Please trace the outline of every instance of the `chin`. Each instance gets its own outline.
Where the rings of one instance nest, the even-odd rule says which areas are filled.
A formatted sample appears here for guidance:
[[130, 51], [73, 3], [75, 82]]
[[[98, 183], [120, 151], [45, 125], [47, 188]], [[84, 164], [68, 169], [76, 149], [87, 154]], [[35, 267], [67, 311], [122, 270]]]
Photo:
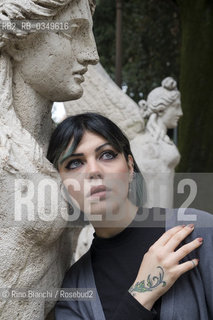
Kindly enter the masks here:
[[104, 203], [91, 203], [86, 205], [86, 209], [83, 211], [87, 214], [90, 214], [91, 216], [95, 215], [99, 215], [101, 216], [106, 214], [106, 209], [105, 200]]
[[79, 92], [72, 93], [72, 95], [70, 99], [68, 100], [76, 100], [81, 98], [83, 94], [83, 89], [81, 86], [80, 90], [77, 91]]
[[82, 97], [83, 93], [83, 87], [82, 89], [81, 85], [74, 85], [70, 88], [66, 88], [66, 90], [65, 91], [65, 87], [61, 88], [57, 88], [54, 92], [50, 92], [47, 94], [42, 95], [44, 96], [49, 100], [55, 102], [62, 102], [67, 101], [76, 100]]
[[125, 212], [120, 212], [120, 214], [115, 214], [119, 209], [120, 205], [119, 204], [114, 202], [112, 203], [107, 202], [107, 204], [104, 200], [104, 202], [91, 205], [91, 207], [90, 214], [88, 211], [84, 211], [85, 214], [94, 227], [101, 228], [105, 228], [114, 226], [118, 226], [123, 227], [124, 213]]
[[178, 123], [176, 122], [167, 126], [169, 130], [170, 129], [175, 129], [177, 127]]
[[[86, 206], [86, 210], [84, 210], [84, 212], [86, 215], [90, 215], [91, 218], [88, 218], [92, 220], [94, 218], [93, 222], [97, 220], [98, 222], [105, 221], [110, 213], [108, 213], [109, 207], [110, 206], [106, 205], [106, 201], [100, 201], [102, 202], [92, 203], [90, 205], [90, 209], [89, 211], [89, 206]], [[98, 220], [97, 218], [98, 216]]]
[[177, 127], [178, 123], [176, 122], [172, 127], [172, 129], [175, 129]]

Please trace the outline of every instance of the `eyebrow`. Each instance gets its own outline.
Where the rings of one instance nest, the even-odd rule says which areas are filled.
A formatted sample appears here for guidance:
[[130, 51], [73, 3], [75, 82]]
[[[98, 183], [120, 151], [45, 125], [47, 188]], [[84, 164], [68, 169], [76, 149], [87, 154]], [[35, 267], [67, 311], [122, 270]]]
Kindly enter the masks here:
[[[64, 155], [64, 156], [60, 162], [61, 166], [65, 160], [66, 161], [68, 158], [73, 157], [77, 157], [84, 156], [84, 153], [69, 153], [68, 151], [68, 153]], [[99, 146], [95, 149], [95, 152], [97, 152], [105, 146], [108, 145], [113, 146], [108, 142], [105, 143]]]

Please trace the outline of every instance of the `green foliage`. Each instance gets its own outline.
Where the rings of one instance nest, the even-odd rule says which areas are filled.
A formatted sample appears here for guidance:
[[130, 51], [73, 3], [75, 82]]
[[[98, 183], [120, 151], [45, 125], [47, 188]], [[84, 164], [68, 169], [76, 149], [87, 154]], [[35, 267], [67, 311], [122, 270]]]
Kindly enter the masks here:
[[[128, 86], [128, 94], [137, 102], [144, 93], [145, 98], [149, 91], [160, 84], [162, 79], [167, 76], [172, 76], [178, 79], [179, 73], [180, 30], [179, 25], [179, 16], [178, 9], [173, 1], [163, 0], [125, 0], [123, 3], [123, 62], [123, 84]], [[116, 9], [116, 0], [99, 0], [94, 18], [94, 31], [100, 56], [101, 62], [112, 78], [115, 79], [115, 31]]]
[[94, 24], [94, 32], [101, 63], [106, 69], [110, 76], [114, 79], [115, 67], [115, 27], [116, 13], [115, 0], [109, 0], [105, 1], [103, 0], [99, 0], [97, 3], [95, 14], [93, 18]]

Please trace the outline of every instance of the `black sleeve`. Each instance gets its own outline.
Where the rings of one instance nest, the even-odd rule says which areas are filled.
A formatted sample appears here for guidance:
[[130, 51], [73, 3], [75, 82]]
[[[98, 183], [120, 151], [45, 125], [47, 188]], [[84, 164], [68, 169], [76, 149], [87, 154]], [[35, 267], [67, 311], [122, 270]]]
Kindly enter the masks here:
[[55, 320], [84, 320], [84, 319], [83, 315], [81, 315], [77, 307], [77, 303], [75, 301], [70, 303], [70, 301], [58, 301], [55, 306]]
[[[127, 292], [118, 306], [114, 315], [113, 316], [112, 320], [151, 320], [155, 319], [156, 313], [155, 311], [149, 311], [144, 307], [128, 292]], [[67, 301], [58, 301], [55, 307], [55, 320], [88, 320], [87, 316], [83, 315], [79, 311], [77, 307], [78, 303], [71, 303]]]
[[155, 319], [156, 313], [155, 311], [150, 311], [143, 307], [128, 291], [123, 297], [114, 314], [112, 320], [151, 320]]

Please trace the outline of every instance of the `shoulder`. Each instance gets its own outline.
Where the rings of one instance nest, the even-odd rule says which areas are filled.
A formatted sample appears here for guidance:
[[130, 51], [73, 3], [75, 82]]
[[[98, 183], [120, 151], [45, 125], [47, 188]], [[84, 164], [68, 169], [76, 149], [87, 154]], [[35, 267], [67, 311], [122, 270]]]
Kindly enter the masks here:
[[213, 227], [213, 215], [210, 213], [205, 211], [192, 208], [187, 208], [184, 213], [186, 220], [188, 217], [188, 220], [195, 224], [195, 227]]
[[195, 226], [193, 233], [186, 239], [190, 240], [192, 236], [195, 237], [202, 237], [204, 238], [206, 242], [213, 243], [213, 216], [212, 214], [205, 211], [192, 208], [177, 208], [175, 209], [166, 209], [166, 228], [167, 230], [177, 225], [185, 225], [193, 223]]
[[185, 224], [194, 223], [196, 227], [213, 227], [213, 214], [209, 213], [205, 211], [192, 208], [176, 208], [174, 209], [166, 209], [167, 213], [167, 220], [172, 223], [171, 227], [172, 226], [180, 224]]
[[90, 250], [84, 254], [81, 258], [72, 265], [65, 275], [62, 287], [66, 288], [69, 287], [77, 287], [77, 285], [82, 274], [85, 274], [85, 270], [89, 271], [91, 262], [90, 259]]

